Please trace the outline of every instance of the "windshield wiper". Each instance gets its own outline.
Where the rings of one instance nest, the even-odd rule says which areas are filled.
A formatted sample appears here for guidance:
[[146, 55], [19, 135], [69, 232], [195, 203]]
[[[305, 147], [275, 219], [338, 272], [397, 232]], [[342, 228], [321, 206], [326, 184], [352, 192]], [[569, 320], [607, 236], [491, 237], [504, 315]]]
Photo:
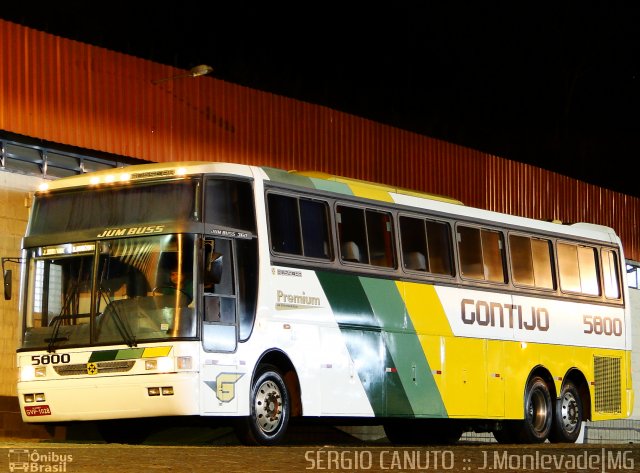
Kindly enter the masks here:
[[136, 347], [137, 343], [134, 335], [130, 333], [126, 325], [121, 316], [119, 308], [121, 301], [112, 301], [105, 309], [103, 316], [107, 315], [107, 311], [110, 307], [111, 310], [110, 313], [113, 314], [114, 325], [115, 325], [123, 340], [129, 347]]
[[77, 282], [70, 285], [62, 308], [59, 315], [55, 317], [52, 322], [52, 334], [51, 338], [43, 340], [46, 342], [48, 341], [47, 352], [52, 354], [55, 350], [55, 342], [59, 340], [62, 341], [68, 340], [68, 337], [58, 337], [58, 333], [61, 325], [62, 320], [68, 320], [72, 318], [71, 309], [72, 300], [77, 294], [78, 283]]

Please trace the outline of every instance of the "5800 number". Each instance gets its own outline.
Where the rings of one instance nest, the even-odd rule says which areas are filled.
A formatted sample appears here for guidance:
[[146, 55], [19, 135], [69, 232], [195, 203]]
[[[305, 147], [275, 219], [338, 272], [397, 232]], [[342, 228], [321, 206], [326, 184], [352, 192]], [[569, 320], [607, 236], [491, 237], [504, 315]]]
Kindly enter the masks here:
[[66, 363], [70, 362], [70, 354], [47, 354], [45, 355], [34, 355], [31, 357], [32, 361], [32, 365], [42, 365]]
[[583, 320], [585, 326], [584, 333], [591, 334], [612, 336], [621, 336], [623, 331], [623, 325], [621, 319], [617, 318], [605, 317], [598, 316], [584, 315]]

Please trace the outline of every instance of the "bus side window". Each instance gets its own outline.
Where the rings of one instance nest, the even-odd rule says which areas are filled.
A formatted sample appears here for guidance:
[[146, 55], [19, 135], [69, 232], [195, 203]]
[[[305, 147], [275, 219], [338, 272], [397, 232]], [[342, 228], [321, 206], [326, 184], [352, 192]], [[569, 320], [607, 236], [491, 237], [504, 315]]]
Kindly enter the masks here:
[[460, 225], [457, 230], [457, 234], [460, 264], [461, 271], [462, 275], [468, 278], [502, 283], [506, 283], [505, 270], [504, 240], [501, 232], [492, 230], [469, 227]]
[[364, 209], [339, 205], [336, 210], [336, 219], [338, 226], [338, 230], [342, 261], [356, 262], [368, 264], [369, 260], [368, 248], [366, 235]]
[[563, 291], [573, 292], [588, 295], [596, 296], [600, 295], [600, 288], [598, 278], [596, 252], [595, 248], [591, 247], [567, 243], [558, 242], [557, 246], [558, 256], [558, 263], [560, 274], [560, 286]]
[[602, 262], [605, 296], [608, 299], [620, 299], [620, 286], [617, 251], [605, 249], [602, 252]]

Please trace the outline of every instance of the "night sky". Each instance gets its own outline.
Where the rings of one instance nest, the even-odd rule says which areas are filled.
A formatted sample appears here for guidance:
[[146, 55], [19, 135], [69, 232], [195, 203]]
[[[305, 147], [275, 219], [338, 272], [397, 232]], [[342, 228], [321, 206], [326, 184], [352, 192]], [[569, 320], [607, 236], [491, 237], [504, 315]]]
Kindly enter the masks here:
[[0, 17], [41, 30], [184, 69], [203, 63], [214, 67], [214, 78], [317, 104], [543, 168], [638, 197], [640, 188], [633, 171], [640, 148], [640, 1], [631, 6], [615, 2], [520, 2], [400, 1], [386, 2], [342, 1], [254, 2], [238, 1], [114, 2], [58, 1], [3, 4]]

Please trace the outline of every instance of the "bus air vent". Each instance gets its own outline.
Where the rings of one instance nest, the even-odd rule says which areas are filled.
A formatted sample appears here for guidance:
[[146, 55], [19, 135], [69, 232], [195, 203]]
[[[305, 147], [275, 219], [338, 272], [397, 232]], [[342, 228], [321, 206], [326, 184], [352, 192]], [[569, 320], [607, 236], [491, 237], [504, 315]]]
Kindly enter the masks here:
[[[94, 363], [97, 365], [97, 370], [95, 374], [100, 374], [124, 372], [130, 371], [135, 364], [135, 360], [120, 360], [118, 361], [107, 361]], [[72, 364], [70, 365], [55, 365], [54, 369], [59, 376], [72, 376], [87, 375], [87, 364]]]
[[621, 413], [621, 402], [622, 398], [621, 387], [621, 373], [620, 369], [621, 361], [620, 357], [614, 357], [594, 356], [595, 397], [595, 411], [599, 413], [608, 414], [617, 414]]

